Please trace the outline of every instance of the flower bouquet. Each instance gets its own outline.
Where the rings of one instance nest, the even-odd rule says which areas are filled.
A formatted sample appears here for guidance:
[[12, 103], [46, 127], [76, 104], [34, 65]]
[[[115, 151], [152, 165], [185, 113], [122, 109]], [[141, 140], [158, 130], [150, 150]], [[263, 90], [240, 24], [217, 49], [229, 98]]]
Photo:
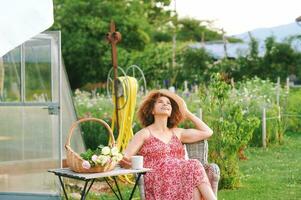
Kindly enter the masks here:
[[[96, 118], [83, 118], [73, 123], [71, 127], [65, 144], [66, 156], [67, 165], [68, 165], [70, 169], [78, 173], [93, 173], [109, 171], [113, 169], [116, 165], [122, 158], [122, 154], [120, 154], [117, 147], [115, 147], [115, 139], [112, 131], [109, 125], [104, 121], [100, 119]], [[75, 152], [70, 146], [71, 140], [72, 134], [73, 136], [74, 131], [79, 124], [83, 122], [87, 122], [88, 121], [98, 122], [103, 125], [108, 131], [110, 138], [108, 146], [99, 146], [96, 150], [92, 151], [93, 150], [88, 150], [80, 155]]]
[[99, 145], [97, 149], [93, 151], [94, 150], [89, 149], [84, 153], [80, 154], [80, 155], [82, 158], [83, 159], [82, 166], [84, 169], [89, 169], [92, 167], [94, 167], [99, 166], [104, 167], [113, 163], [114, 163], [114, 167], [121, 159], [122, 161], [123, 155], [119, 152], [118, 148], [114, 146], [114, 147], [111, 148], [108, 146]]

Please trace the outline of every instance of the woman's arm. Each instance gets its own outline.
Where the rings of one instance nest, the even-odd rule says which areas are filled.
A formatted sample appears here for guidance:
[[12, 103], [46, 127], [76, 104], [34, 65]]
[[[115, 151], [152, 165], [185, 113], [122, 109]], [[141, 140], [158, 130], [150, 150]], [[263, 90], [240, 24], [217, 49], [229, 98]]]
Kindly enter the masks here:
[[142, 129], [134, 135], [134, 136], [129, 143], [124, 152], [124, 156], [122, 160], [120, 162], [121, 167], [128, 168], [132, 167], [131, 166], [131, 162], [130, 158], [138, 153], [139, 150], [142, 146], [146, 137], [146, 133], [145, 129]]
[[209, 138], [213, 133], [212, 129], [207, 126], [202, 120], [193, 114], [187, 109], [186, 114], [186, 120], [191, 120], [195, 126], [195, 129], [181, 129], [181, 141], [184, 143], [192, 143]]

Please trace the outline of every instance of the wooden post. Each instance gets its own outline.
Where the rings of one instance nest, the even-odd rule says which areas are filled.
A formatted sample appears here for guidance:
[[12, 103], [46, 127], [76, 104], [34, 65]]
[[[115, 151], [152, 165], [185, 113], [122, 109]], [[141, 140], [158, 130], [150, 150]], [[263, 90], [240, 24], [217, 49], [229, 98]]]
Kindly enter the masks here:
[[201, 47], [204, 48], [205, 48], [205, 32], [203, 31], [201, 35]]
[[235, 84], [233, 76], [231, 79], [231, 84], [232, 88], [235, 88]]
[[278, 107], [280, 104], [280, 77], [277, 78], [276, 94], [276, 101]]
[[263, 148], [266, 148], [266, 110], [267, 109], [263, 108], [262, 119], [262, 144]]
[[222, 27], [221, 31], [222, 29], [222, 36], [224, 47], [224, 57], [227, 58], [228, 58], [227, 45], [227, 39], [226, 38], [224, 29]]
[[199, 118], [202, 120], [202, 108], [199, 108], [198, 113]]
[[118, 88], [117, 84], [118, 80], [117, 79], [118, 75], [117, 52], [117, 43], [121, 41], [121, 34], [115, 30], [115, 23], [112, 21], [111, 20], [110, 27], [110, 31], [111, 32], [107, 33], [106, 37], [108, 41], [111, 45], [112, 49], [111, 54], [112, 52], [112, 61], [114, 72], [114, 85], [115, 101], [115, 105], [116, 123], [117, 133], [119, 133], [119, 128], [118, 109]]
[[290, 86], [289, 84], [291, 83], [289, 83], [290, 81], [289, 77], [287, 77], [286, 80], [286, 93], [289, 94]]
[[281, 108], [282, 107], [278, 106], [278, 119], [277, 119], [279, 124], [277, 125], [279, 125], [278, 128], [279, 126], [277, 137], [279, 145], [280, 144], [282, 140], [282, 134], [280, 128], [281, 130], [280, 126], [281, 128]]
[[5, 71], [3, 59], [4, 58], [0, 57], [0, 100], [2, 100], [4, 92], [4, 73], [5, 75], [4, 69]]

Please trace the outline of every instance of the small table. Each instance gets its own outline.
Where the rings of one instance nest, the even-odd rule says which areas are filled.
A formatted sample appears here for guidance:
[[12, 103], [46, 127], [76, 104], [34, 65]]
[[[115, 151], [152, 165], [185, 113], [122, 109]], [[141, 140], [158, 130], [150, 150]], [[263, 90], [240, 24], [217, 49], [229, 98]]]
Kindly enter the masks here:
[[[152, 169], [145, 168], [137, 170], [120, 168], [119, 166], [115, 167], [112, 171], [97, 173], [78, 173], [74, 172], [68, 168], [49, 169], [48, 172], [54, 173], [58, 177], [65, 196], [66, 200], [68, 200], [68, 197], [62, 179], [62, 177], [74, 178], [73, 179], [85, 181], [85, 183], [83, 189], [81, 193], [81, 200], [87, 199], [86, 198], [86, 197], [96, 178], [104, 178], [106, 182], [109, 186], [117, 198], [119, 200], [123, 200], [118, 184], [116, 180], [116, 176], [122, 175], [133, 174], [138, 174], [137, 178], [136, 176], [135, 184], [132, 190], [129, 200], [131, 200], [135, 191], [137, 185], [142, 174], [144, 174], [151, 170]], [[115, 184], [117, 188], [117, 193], [113, 188], [113, 187], [109, 182], [107, 178], [109, 177], [113, 177]], [[90, 185], [88, 187], [88, 183], [91, 181]]]

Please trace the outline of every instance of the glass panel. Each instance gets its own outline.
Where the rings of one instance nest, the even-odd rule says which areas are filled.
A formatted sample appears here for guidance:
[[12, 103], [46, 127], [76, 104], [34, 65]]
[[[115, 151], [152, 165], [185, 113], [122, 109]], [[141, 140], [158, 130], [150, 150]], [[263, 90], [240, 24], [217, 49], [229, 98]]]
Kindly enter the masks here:
[[[64, 145], [71, 123], [76, 120], [76, 116], [73, 104], [71, 92], [69, 85], [68, 78], [63, 66], [59, 68], [61, 60], [60, 55], [60, 36], [59, 32], [48, 32], [39, 35], [22, 46], [22, 52], [24, 57], [21, 56], [21, 48], [17, 48], [0, 59], [0, 93], [2, 90], [2, 95], [0, 101], [0, 192], [51, 193], [58, 193], [60, 190], [57, 183], [57, 177], [52, 174], [47, 172], [47, 169], [60, 167], [60, 154], [62, 150], [64, 154]], [[62, 134], [59, 130], [59, 115], [49, 115], [48, 110], [40, 106], [40, 103], [34, 106], [17, 106], [1, 104], [1, 101], [18, 101], [14, 105], [22, 101], [20, 88], [25, 88], [25, 100], [33, 105], [37, 102], [44, 102], [59, 103], [59, 90], [60, 86], [62, 90], [61, 104], [62, 114]], [[82, 138], [80, 132], [75, 132], [72, 141], [72, 149], [77, 152], [82, 152], [84, 149]], [[62, 86], [59, 85], [59, 70], [62, 72]], [[25, 60], [25, 68], [21, 70], [21, 59]], [[20, 71], [25, 72], [21, 77], [25, 76], [25, 87], [23, 79], [21, 80]], [[64, 143], [60, 146], [60, 139]]]
[[21, 79], [21, 62], [20, 47], [18, 47], [8, 53], [2, 57], [0, 57], [0, 102], [13, 102], [20, 101], [21, 99], [21, 89], [20, 85]]
[[52, 115], [48, 115], [48, 110], [42, 109], [38, 107], [6, 107], [2, 106], [0, 109], [0, 163], [0, 184], [1, 192], [36, 192], [57, 191], [54, 176], [50, 176], [47, 171], [47, 169], [60, 167], [59, 156], [59, 148], [58, 126], [57, 127], [58, 116]]
[[[64, 65], [62, 65], [62, 103], [61, 101], [62, 107], [62, 136], [63, 146], [66, 142], [67, 136], [72, 125], [77, 119], [74, 106], [73, 103], [72, 94], [69, 83], [67, 73], [66, 73]], [[71, 146], [74, 151], [78, 153], [81, 153], [85, 151], [85, 148], [81, 132], [77, 129], [75, 129], [73, 135], [71, 139]], [[66, 158], [65, 151], [63, 151], [63, 157]]]
[[50, 102], [51, 100], [51, 39], [33, 39], [25, 43], [25, 98], [27, 102]]

